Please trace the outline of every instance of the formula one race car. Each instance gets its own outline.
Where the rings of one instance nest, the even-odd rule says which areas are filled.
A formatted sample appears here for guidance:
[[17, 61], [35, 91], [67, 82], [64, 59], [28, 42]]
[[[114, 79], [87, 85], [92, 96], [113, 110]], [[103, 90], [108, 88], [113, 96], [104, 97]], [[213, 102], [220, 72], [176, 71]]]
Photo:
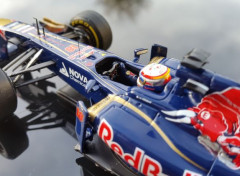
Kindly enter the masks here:
[[[6, 122], [11, 114], [15, 111], [17, 104], [17, 95], [18, 89], [31, 84], [38, 86], [42, 80], [57, 76], [66, 82], [70, 86], [59, 94], [69, 104], [76, 104], [76, 133], [79, 143], [75, 148], [100, 166], [112, 173], [118, 175], [182, 175], [186, 176], [211, 175], [240, 175], [240, 84], [203, 68], [209, 54], [199, 49], [194, 49], [185, 56], [182, 61], [167, 57], [167, 48], [156, 43], [152, 46], [149, 64], [145, 66], [137, 63], [141, 55], [148, 51], [144, 49], [136, 49], [133, 62], [124, 59], [104, 50], [110, 46], [112, 38], [111, 30], [105, 19], [97, 13], [92, 11], [87, 11], [79, 14], [71, 20], [70, 25], [60, 24], [47, 19], [33, 25], [29, 25], [19, 21], [1, 20], [0, 37], [1, 48], [0, 52], [2, 68], [0, 72], [0, 115], [1, 123]], [[40, 76], [35, 72], [47, 68], [52, 72]]]

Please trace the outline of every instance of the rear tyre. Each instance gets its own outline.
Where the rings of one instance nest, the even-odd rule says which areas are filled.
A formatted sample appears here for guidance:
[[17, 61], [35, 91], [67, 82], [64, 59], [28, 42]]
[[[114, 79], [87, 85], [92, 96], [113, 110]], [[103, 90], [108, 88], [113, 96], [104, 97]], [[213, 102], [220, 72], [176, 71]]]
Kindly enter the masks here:
[[17, 99], [15, 90], [11, 81], [9, 77], [0, 69], [0, 122], [6, 120], [7, 117], [13, 114], [13, 113], [16, 109], [17, 105]]
[[84, 11], [78, 14], [74, 17], [71, 20], [70, 25], [84, 30], [88, 35], [89, 39], [86, 44], [88, 44], [101, 49], [106, 50], [110, 47], [112, 40], [112, 32], [110, 27], [108, 23], [103, 16], [102, 16], [98, 13], [97, 12], [88, 10], [89, 11]]

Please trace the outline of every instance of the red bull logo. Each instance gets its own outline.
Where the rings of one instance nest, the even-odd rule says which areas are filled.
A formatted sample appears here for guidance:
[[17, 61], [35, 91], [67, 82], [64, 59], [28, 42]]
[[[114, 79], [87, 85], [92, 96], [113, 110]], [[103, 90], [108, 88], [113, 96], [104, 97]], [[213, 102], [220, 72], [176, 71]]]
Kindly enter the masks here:
[[[236, 169], [240, 169], [240, 107], [240, 88], [229, 88], [221, 92], [216, 92], [208, 95], [204, 97], [198, 105], [187, 110], [167, 111], [163, 111], [163, 113], [176, 118], [170, 118], [168, 116], [166, 119], [173, 122], [178, 123], [183, 123], [190, 124], [204, 136], [208, 139], [213, 143], [217, 143], [224, 152], [231, 156], [234, 167], [230, 168]], [[177, 118], [177, 117], [184, 116], [181, 118]]]
[[113, 142], [114, 134], [113, 130], [112, 128], [108, 122], [104, 119], [103, 119], [100, 124], [98, 130], [98, 134], [101, 139], [116, 153], [129, 164], [137, 170], [143, 174], [147, 176], [160, 176], [162, 172], [162, 167], [160, 163], [154, 159], [147, 155], [145, 153], [141, 148], [136, 147], [133, 154], [127, 153], [125, 153], [121, 145], [114, 141]]

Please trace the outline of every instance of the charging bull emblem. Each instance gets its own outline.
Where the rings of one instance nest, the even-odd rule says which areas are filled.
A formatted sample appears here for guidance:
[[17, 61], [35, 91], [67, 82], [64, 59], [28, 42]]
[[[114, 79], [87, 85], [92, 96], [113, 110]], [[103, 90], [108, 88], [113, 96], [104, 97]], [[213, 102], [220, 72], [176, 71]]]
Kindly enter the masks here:
[[[212, 142], [210, 143], [217, 143], [232, 159], [233, 157], [232, 164], [234, 165], [233, 169], [240, 169], [240, 89], [236, 88], [230, 88], [220, 92], [216, 92], [208, 95], [203, 98], [199, 104], [195, 107], [190, 108], [186, 110], [168, 111], [162, 111], [167, 115], [175, 118], [171, 118], [167, 117], [166, 119], [173, 122], [178, 123], [184, 123], [192, 125], [204, 136]], [[176, 118], [181, 116], [183, 118]]]

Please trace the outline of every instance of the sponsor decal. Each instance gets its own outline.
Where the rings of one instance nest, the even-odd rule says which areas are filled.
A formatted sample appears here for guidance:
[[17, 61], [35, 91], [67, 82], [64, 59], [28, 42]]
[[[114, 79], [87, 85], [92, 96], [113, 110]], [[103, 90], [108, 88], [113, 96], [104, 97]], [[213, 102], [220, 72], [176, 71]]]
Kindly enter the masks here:
[[[234, 169], [240, 169], [240, 88], [229, 88], [221, 92], [215, 92], [204, 97], [198, 105], [187, 110], [180, 110], [172, 112], [163, 112], [166, 114], [172, 116], [185, 116], [182, 118], [172, 118], [174, 119], [167, 118], [168, 120], [179, 123], [185, 123], [190, 124], [197, 130], [202, 134], [200, 139], [198, 137], [199, 142], [208, 150], [213, 154], [218, 155], [220, 148], [229, 156], [225, 158], [221, 158], [221, 161], [231, 168]], [[220, 147], [216, 147], [217, 144]]]
[[89, 51], [88, 53], [86, 53], [79, 58], [81, 60], [86, 58], [94, 54], [94, 50]]
[[59, 72], [67, 77], [68, 77], [73, 80], [77, 83], [84, 87], [85, 87], [88, 81], [87, 77], [75, 70], [69, 67], [68, 66], [68, 71], [64, 63], [62, 61], [62, 66], [64, 67], [60, 68]]
[[108, 122], [104, 119], [100, 122], [100, 124], [98, 130], [98, 134], [101, 139], [117, 154], [130, 165], [143, 174], [149, 176], [157, 176], [161, 175], [162, 171], [162, 167], [160, 163], [154, 159], [147, 155], [146, 155], [144, 151], [138, 147], [136, 147], [133, 153], [134, 154], [129, 153], [125, 153], [121, 145], [114, 141], [114, 133], [112, 128]]
[[87, 83], [88, 82], [87, 77], [86, 77], [82, 74], [69, 67], [69, 70], [70, 78], [81, 85], [85, 87]]
[[78, 121], [83, 122], [84, 116], [83, 112], [81, 112], [83, 111], [78, 108], [80, 107], [77, 107], [76, 112], [76, 117], [80, 120]]
[[59, 72], [67, 77], [69, 77], [69, 75], [66, 68], [65, 64], [62, 62], [62, 66], [64, 67], [60, 68]]
[[187, 170], [184, 170], [183, 176], [203, 176], [201, 174]]
[[58, 40], [56, 40], [53, 38], [48, 36], [46, 37], [45, 35], [44, 39], [50, 43], [55, 44], [53, 45], [57, 45], [61, 47], [61, 46], [65, 46]]
[[[68, 59], [73, 60], [73, 59], [77, 59], [77, 56], [79, 56], [79, 59], [83, 59], [87, 57], [88, 57], [94, 53], [93, 48], [92, 46], [87, 46], [83, 48], [73, 54], [68, 57]], [[90, 50], [92, 51], [87, 52], [85, 51]]]
[[65, 50], [66, 51], [70, 53], [76, 51], [78, 48], [78, 46], [74, 45], [70, 45], [66, 47]]
[[94, 65], [92, 61], [86, 61], [88, 62], [84, 62], [85, 66], [90, 67]]

